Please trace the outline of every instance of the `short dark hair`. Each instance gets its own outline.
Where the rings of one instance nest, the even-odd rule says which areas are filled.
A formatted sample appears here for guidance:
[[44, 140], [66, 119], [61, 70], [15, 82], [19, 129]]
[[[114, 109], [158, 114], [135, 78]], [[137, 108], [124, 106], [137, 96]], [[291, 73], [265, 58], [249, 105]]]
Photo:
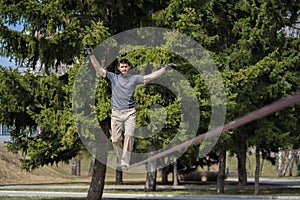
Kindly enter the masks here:
[[118, 65], [119, 67], [121, 63], [123, 64], [127, 64], [130, 68], [131, 66], [131, 64], [129, 60], [125, 58], [123, 58], [119, 60]]

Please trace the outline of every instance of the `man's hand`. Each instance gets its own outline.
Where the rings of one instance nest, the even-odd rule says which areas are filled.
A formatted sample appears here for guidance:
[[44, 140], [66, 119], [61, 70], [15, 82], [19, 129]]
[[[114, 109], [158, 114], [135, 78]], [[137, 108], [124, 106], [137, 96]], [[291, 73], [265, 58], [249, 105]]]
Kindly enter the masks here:
[[86, 43], [86, 48], [88, 55], [92, 55], [93, 53], [93, 49], [91, 45], [87, 44]]
[[170, 70], [175, 68], [177, 66], [173, 63], [169, 63], [165, 68], [166, 70]]

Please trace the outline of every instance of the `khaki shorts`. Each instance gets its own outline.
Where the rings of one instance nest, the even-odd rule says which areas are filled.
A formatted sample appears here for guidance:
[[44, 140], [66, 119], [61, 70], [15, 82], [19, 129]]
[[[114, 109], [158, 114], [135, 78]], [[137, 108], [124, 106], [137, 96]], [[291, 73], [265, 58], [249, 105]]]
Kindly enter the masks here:
[[135, 108], [130, 108], [132, 109], [120, 110], [112, 110], [111, 123], [111, 132], [112, 136], [111, 138], [113, 143], [122, 140], [122, 134], [124, 130], [124, 135], [133, 136], [134, 136], [134, 132], [136, 127], [136, 112]]

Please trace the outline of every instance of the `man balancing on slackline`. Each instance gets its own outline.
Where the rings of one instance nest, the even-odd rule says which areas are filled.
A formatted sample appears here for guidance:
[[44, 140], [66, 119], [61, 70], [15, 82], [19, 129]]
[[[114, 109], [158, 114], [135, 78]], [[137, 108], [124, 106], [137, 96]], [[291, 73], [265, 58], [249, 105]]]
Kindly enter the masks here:
[[[103, 78], [107, 77], [111, 81], [112, 95], [112, 103], [111, 126], [111, 138], [115, 151], [117, 155], [117, 167], [123, 170], [127, 170], [129, 166], [130, 162], [131, 153], [133, 149], [134, 137], [134, 133], [136, 125], [136, 111], [134, 107], [134, 92], [137, 85], [140, 84], [147, 83], [153, 80], [158, 78], [162, 75], [168, 70], [176, 66], [171, 63], [165, 67], [147, 75], [133, 75], [129, 72], [131, 68], [130, 60], [124, 58], [119, 60], [118, 65], [118, 69], [121, 74], [116, 74], [105, 70], [100, 64], [93, 53], [93, 49], [90, 47], [87, 48], [90, 58], [91, 62], [97, 73], [99, 73]], [[124, 144], [122, 144], [123, 134], [123, 128], [124, 130]]]

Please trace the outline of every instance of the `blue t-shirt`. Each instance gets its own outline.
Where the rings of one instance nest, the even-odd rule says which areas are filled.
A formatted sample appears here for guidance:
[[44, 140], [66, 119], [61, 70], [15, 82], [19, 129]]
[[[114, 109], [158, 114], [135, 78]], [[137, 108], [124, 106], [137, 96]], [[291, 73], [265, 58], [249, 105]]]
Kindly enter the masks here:
[[126, 74], [125, 76], [120, 74], [116, 74], [111, 72], [106, 71], [106, 77], [110, 80], [112, 89], [112, 108], [117, 110], [121, 110], [133, 108], [134, 106], [134, 92], [137, 85], [140, 84], [144, 83], [144, 80], [142, 75], [136, 75]]

